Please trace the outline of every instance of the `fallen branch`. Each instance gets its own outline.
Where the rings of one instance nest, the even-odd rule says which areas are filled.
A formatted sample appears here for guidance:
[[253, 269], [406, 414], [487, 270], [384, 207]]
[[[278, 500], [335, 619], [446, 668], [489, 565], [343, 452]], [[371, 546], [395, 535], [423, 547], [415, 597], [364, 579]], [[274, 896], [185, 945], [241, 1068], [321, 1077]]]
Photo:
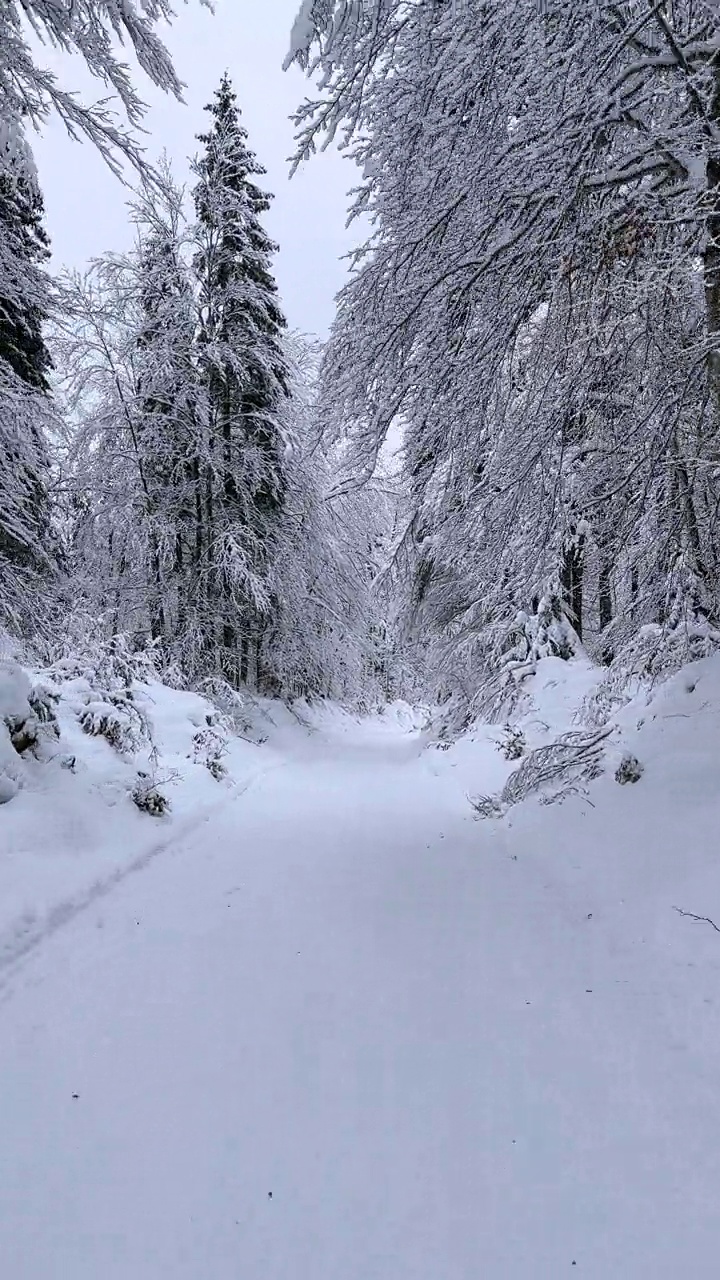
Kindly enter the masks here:
[[592, 731], [573, 731], [562, 734], [556, 741], [536, 748], [525, 755], [519, 767], [511, 773], [498, 797], [483, 795], [471, 798], [470, 803], [481, 818], [502, 818], [509, 808], [537, 792], [542, 792], [541, 803], [554, 803], [573, 793], [586, 794], [588, 783], [601, 774], [605, 741], [613, 731], [612, 725]]
[[697, 921], [709, 923], [716, 932], [720, 933], [720, 928], [710, 917], [700, 915], [687, 911], [676, 906], [672, 908], [682, 916], [693, 919]]

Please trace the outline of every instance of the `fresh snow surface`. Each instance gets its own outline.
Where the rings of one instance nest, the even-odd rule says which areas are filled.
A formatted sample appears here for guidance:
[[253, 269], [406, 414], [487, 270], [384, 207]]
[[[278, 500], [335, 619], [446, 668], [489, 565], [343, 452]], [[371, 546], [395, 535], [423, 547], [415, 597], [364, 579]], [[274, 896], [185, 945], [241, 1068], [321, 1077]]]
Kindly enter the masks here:
[[[582, 795], [549, 806], [532, 797], [497, 821], [474, 819], [467, 794], [497, 790], [513, 767], [495, 750], [501, 731], [479, 727], [446, 751], [433, 744], [410, 709], [400, 706], [365, 722], [328, 710], [305, 724], [278, 716], [276, 735], [261, 748], [242, 743], [245, 782], [186, 787], [183, 813], [166, 823], [114, 806], [120, 833], [94, 816], [99, 797], [78, 807], [81, 864], [87, 868], [89, 831], [107, 840], [108, 867], [132, 864], [155, 840], [154, 853], [97, 892], [78, 896], [68, 827], [59, 829], [60, 862], [75, 908], [46, 921], [25, 954], [7, 954], [0, 975], [0, 1277], [9, 1280], [407, 1280], [708, 1280], [717, 1278], [720, 1252], [720, 933], [673, 908], [720, 920], [720, 873], [718, 869], [720, 661], [709, 658], [619, 710], [613, 751], [631, 750], [646, 767], [639, 783], [618, 787], [611, 768]], [[532, 682], [520, 718], [529, 743], [573, 726], [574, 711], [599, 677], [585, 665], [546, 662]], [[189, 695], [158, 691], [181, 742]], [[54, 857], [49, 819], [42, 848], [27, 849], [29, 898], [38, 859]], [[0, 824], [33, 820], [22, 808], [28, 788], [0, 810]]]
[[[55, 686], [60, 740], [50, 748], [47, 759], [19, 758], [3, 740], [0, 722], [0, 788], [7, 771], [21, 778], [20, 793], [0, 807], [0, 966], [27, 950], [91, 898], [102, 894], [123, 876], [200, 823], [207, 811], [213, 811], [281, 758], [270, 741], [264, 745], [229, 735], [223, 760], [228, 776], [216, 781], [195, 749], [194, 737], [205, 729], [216, 708], [198, 694], [170, 689], [158, 682], [134, 684], [134, 701], [152, 726], [152, 743], [158, 754], [151, 760], [147, 742], [134, 752], [118, 752], [101, 736], [88, 736], [81, 728], [77, 715], [87, 707], [104, 705], [85, 679], [74, 677]], [[161, 821], [139, 812], [129, 797], [140, 767], [156, 777], [173, 808]], [[0, 715], [22, 715], [23, 695], [37, 673], [28, 674], [15, 664], [0, 664]], [[279, 716], [290, 719], [281, 706], [273, 709], [273, 720], [261, 723], [257, 736], [282, 739], [283, 726], [275, 724]]]

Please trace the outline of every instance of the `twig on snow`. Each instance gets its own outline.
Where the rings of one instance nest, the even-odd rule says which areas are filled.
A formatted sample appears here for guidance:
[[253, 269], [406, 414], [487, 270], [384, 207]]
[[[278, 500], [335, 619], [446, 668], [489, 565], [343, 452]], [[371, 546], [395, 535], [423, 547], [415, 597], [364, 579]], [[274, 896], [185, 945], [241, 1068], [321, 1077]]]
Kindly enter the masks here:
[[676, 906], [672, 908], [682, 916], [688, 917], [698, 921], [709, 923], [716, 932], [720, 933], [720, 928], [710, 917], [700, 915], [687, 911]]

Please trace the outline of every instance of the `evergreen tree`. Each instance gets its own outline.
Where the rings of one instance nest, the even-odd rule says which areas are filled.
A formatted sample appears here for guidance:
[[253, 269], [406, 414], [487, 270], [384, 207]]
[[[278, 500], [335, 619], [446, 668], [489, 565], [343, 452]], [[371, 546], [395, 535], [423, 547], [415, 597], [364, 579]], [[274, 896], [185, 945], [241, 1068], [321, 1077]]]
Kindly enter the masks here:
[[27, 289], [27, 275], [50, 255], [48, 238], [42, 224], [44, 210], [42, 197], [29, 165], [27, 156], [24, 165], [17, 154], [13, 161], [6, 150], [4, 165], [0, 169], [0, 234], [8, 264], [13, 261], [17, 287], [12, 287], [11, 278], [0, 282], [0, 357], [27, 386], [44, 391], [48, 390], [47, 373], [52, 365], [41, 327], [46, 318], [41, 284], [36, 275], [33, 288]]
[[47, 377], [51, 362], [41, 329], [48, 310], [48, 289], [40, 266], [49, 254], [48, 243], [42, 224], [43, 205], [30, 154], [18, 123], [14, 129], [6, 129], [0, 155], [0, 440], [3, 452], [3, 469], [0, 484], [0, 605], [5, 623], [29, 625], [29, 610], [35, 595], [29, 588], [38, 586], [36, 572], [49, 568], [49, 506], [47, 492], [47, 453], [45, 432], [51, 417]]
[[279, 306], [270, 260], [276, 248], [259, 222], [271, 199], [254, 182], [264, 171], [249, 148], [229, 77], [225, 75], [208, 110], [213, 120], [209, 131], [199, 137], [205, 149], [195, 163], [196, 254], [195, 261], [200, 315], [199, 358], [205, 382], [209, 409], [203, 508], [199, 536], [208, 584], [207, 645], [219, 651], [221, 671], [234, 683], [262, 681], [257, 663], [262, 635], [273, 613], [272, 567], [284, 491], [281, 409], [288, 394], [288, 371], [282, 343], [285, 321]]

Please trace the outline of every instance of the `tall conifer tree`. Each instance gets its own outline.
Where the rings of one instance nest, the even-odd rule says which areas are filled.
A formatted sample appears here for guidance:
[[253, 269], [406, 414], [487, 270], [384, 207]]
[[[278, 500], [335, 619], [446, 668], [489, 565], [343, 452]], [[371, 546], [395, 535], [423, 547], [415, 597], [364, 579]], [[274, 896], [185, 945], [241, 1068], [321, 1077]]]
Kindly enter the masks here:
[[18, 122], [15, 127], [6, 129], [0, 153], [0, 440], [3, 452], [3, 472], [0, 481], [0, 607], [4, 623], [16, 622], [28, 611], [27, 576], [48, 566], [49, 508], [47, 493], [47, 453], [44, 421], [50, 414], [47, 377], [51, 363], [42, 330], [48, 306], [46, 280], [40, 268], [50, 251], [42, 223], [43, 205], [30, 153]]
[[197, 218], [195, 268], [199, 293], [200, 321], [199, 348], [209, 405], [207, 469], [203, 516], [209, 599], [208, 615], [215, 633], [209, 642], [220, 646], [222, 671], [233, 683], [257, 683], [259, 643], [273, 616], [272, 556], [283, 499], [283, 442], [280, 422], [282, 405], [288, 394], [287, 364], [281, 343], [285, 324], [270, 263], [276, 248], [259, 221], [271, 200], [254, 182], [264, 171], [249, 148], [231, 83], [226, 73], [208, 109], [212, 120], [210, 130], [199, 138], [205, 149], [194, 165], [197, 178], [194, 197]]

